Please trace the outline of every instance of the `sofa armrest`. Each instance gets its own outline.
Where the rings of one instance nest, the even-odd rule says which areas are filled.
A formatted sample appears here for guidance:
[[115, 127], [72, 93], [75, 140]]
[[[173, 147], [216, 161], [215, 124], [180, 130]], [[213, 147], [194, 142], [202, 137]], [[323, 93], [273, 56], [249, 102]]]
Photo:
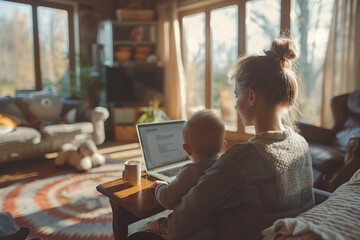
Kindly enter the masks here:
[[337, 171], [330, 180], [328, 184], [328, 187], [329, 191], [333, 191], [342, 184], [350, 179], [353, 174], [359, 169], [360, 169], [360, 137], [354, 137], [349, 139], [349, 141], [347, 145], [347, 150], [345, 156], [344, 163]]
[[329, 198], [332, 194], [333, 193], [325, 191], [315, 188], [313, 188], [315, 199], [315, 205], [317, 205], [323, 202]]
[[304, 123], [299, 122], [298, 126], [300, 131], [300, 134], [305, 138], [307, 142], [311, 143], [328, 144], [329, 144], [335, 135], [335, 133], [333, 130], [320, 127]]
[[347, 93], [347, 94], [338, 95], [331, 98], [330, 105], [334, 122], [332, 128], [337, 130], [342, 128], [346, 120], [349, 115], [347, 104], [348, 99], [351, 93]]
[[106, 108], [99, 106], [87, 111], [85, 115], [85, 119], [92, 122], [94, 130], [93, 131], [92, 136], [93, 140], [96, 145], [99, 145], [105, 141], [105, 131], [104, 122], [108, 119], [109, 115], [109, 111]]

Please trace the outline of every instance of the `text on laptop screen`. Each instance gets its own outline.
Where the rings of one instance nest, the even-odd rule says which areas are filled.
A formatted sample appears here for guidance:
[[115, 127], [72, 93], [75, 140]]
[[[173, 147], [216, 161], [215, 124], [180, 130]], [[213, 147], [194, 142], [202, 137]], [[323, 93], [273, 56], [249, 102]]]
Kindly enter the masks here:
[[182, 128], [184, 124], [183, 120], [178, 122], [174, 122], [144, 125], [138, 126], [139, 135], [141, 135], [141, 139], [140, 139], [145, 158], [146, 158], [147, 169], [149, 170], [166, 165], [186, 160], [188, 160], [187, 154], [183, 148]]

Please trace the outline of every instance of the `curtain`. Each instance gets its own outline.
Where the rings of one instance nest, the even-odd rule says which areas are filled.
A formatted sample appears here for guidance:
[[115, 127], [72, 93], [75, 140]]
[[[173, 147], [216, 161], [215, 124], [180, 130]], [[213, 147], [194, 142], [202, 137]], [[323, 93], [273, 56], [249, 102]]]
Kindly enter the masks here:
[[181, 58], [180, 33], [179, 23], [177, 17], [177, 5], [176, 1], [170, 1], [158, 5], [159, 32], [158, 49], [161, 62], [164, 64], [164, 81], [165, 101], [164, 105], [168, 116], [172, 119], [186, 119], [186, 107], [185, 84], [185, 79], [184, 70]]
[[334, 96], [352, 92], [356, 89], [360, 89], [360, 4], [358, 0], [335, 0], [329, 42], [324, 65], [323, 86], [322, 111], [322, 115], [321, 126], [329, 128], [333, 122], [330, 106], [330, 99]]

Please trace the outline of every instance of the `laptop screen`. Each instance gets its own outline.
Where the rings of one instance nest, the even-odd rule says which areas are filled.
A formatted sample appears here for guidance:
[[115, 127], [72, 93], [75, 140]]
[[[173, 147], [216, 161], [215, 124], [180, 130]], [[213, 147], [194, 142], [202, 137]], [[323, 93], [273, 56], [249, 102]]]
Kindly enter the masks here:
[[147, 170], [152, 170], [156, 168], [175, 163], [187, 160], [189, 159], [183, 147], [182, 129], [185, 122], [184, 120], [177, 120], [175, 121], [171, 121], [155, 123], [138, 124], [137, 127], [138, 134], [146, 165]]

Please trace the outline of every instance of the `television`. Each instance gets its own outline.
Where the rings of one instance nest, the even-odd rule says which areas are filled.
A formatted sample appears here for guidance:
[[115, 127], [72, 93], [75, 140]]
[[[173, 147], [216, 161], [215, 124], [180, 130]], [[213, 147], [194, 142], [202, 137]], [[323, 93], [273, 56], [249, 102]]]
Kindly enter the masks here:
[[106, 66], [106, 96], [107, 102], [115, 105], [116, 106], [148, 106], [150, 100], [159, 99], [161, 106], [164, 99], [163, 68], [156, 64], [133, 64], [135, 65], [112, 66]]

